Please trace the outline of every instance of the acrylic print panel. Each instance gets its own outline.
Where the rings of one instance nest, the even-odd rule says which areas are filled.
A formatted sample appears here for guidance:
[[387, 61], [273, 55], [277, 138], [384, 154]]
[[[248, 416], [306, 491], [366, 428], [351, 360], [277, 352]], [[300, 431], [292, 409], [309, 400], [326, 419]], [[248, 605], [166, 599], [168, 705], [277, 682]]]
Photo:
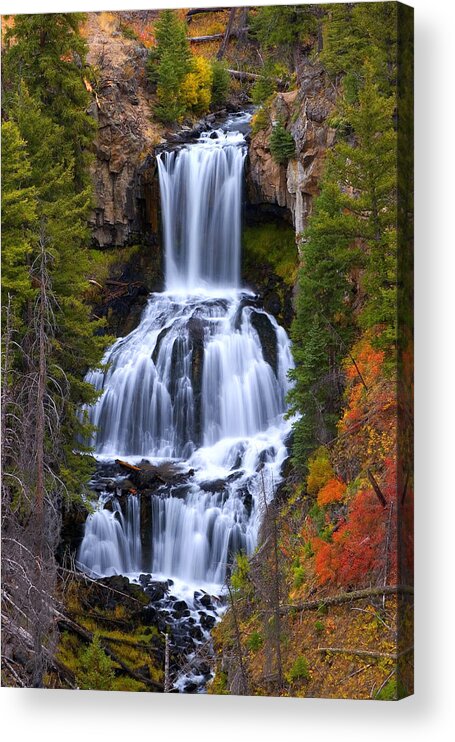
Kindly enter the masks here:
[[3, 20], [3, 362], [2, 681], [5, 686], [392, 700], [413, 693], [412, 600], [412, 117], [413, 13], [399, 2], [15, 15]]

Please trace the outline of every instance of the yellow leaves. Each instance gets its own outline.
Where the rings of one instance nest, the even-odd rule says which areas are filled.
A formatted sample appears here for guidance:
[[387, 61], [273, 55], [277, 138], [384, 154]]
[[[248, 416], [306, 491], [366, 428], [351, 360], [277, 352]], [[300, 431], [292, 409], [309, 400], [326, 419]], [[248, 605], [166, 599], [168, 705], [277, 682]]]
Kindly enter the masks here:
[[202, 113], [208, 110], [210, 105], [213, 74], [211, 65], [209, 61], [203, 57], [195, 56], [192, 61], [192, 69], [186, 76], [182, 84], [180, 93], [182, 101], [187, 109], [191, 110], [195, 113]]
[[328, 452], [324, 447], [320, 447], [314, 454], [309, 461], [308, 467], [307, 486], [307, 492], [311, 495], [316, 495], [327, 483], [333, 476], [334, 472], [330, 463]]

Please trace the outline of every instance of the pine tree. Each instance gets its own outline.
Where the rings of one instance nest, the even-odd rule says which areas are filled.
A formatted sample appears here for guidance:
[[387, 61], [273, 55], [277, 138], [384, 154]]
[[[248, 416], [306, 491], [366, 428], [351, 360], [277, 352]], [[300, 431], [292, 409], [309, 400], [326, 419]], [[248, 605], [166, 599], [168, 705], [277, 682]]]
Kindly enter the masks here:
[[31, 95], [41, 102], [49, 118], [55, 123], [64, 128], [66, 137], [70, 143], [74, 160], [75, 181], [78, 186], [84, 187], [88, 181], [89, 148], [93, 140], [96, 126], [94, 120], [86, 113], [91, 100], [84, 83], [84, 75], [89, 74], [86, 63], [87, 43], [80, 33], [80, 27], [85, 19], [84, 13], [53, 13], [45, 14], [15, 15], [13, 24], [5, 32], [5, 51], [3, 55], [4, 103], [7, 110], [9, 98], [18, 92], [21, 84], [25, 83]]
[[171, 10], [163, 10], [155, 27], [155, 34], [157, 45], [152, 57], [156, 60], [156, 72], [154, 76], [157, 86], [158, 105], [156, 106], [155, 113], [158, 119], [166, 123], [176, 122], [185, 112], [185, 103], [182, 98], [181, 91], [182, 84], [186, 76], [191, 71], [191, 55], [188, 41], [186, 35], [186, 25], [179, 18], [176, 12]]
[[103, 649], [101, 645], [99, 634], [95, 633], [93, 637], [92, 642], [82, 654], [79, 659], [80, 668], [77, 674], [77, 680], [79, 687], [83, 690], [111, 690], [115, 679], [115, 675], [113, 662]]
[[78, 493], [90, 469], [90, 460], [74, 453], [75, 438], [83, 439], [87, 431], [79, 416], [80, 406], [94, 401], [95, 394], [92, 386], [83, 380], [86, 369], [99, 363], [106, 341], [99, 333], [100, 323], [91, 321], [89, 306], [84, 301], [88, 275], [94, 268], [94, 253], [88, 248], [89, 238], [87, 219], [91, 204], [91, 188], [77, 189], [75, 185], [75, 167], [71, 144], [67, 139], [65, 128], [53, 123], [39, 104], [22, 84], [19, 92], [11, 101], [9, 114], [16, 123], [27, 142], [31, 166], [28, 180], [37, 195], [37, 215], [41, 234], [46, 246], [47, 262], [55, 303], [55, 326], [50, 365], [55, 389], [66, 389], [64, 405], [60, 421], [62, 433], [62, 450], [55, 452], [54, 465], [72, 494]]
[[29, 258], [33, 248], [33, 228], [36, 224], [36, 189], [30, 182], [31, 167], [26, 144], [16, 124], [12, 121], [2, 122], [2, 249], [3, 253], [2, 270], [2, 287], [5, 296], [12, 295], [15, 299], [16, 315], [20, 314], [18, 304], [31, 296], [31, 290], [28, 266]]
[[374, 81], [373, 67], [367, 63], [363, 72], [363, 85], [355, 104], [343, 104], [343, 115], [354, 135], [340, 140], [328, 155], [326, 170], [303, 243], [296, 316], [292, 329], [296, 366], [292, 373], [294, 387], [290, 395], [291, 408], [302, 415], [295, 425], [294, 457], [299, 468], [304, 471], [309, 453], [318, 445], [328, 442], [335, 434], [335, 426], [341, 409], [343, 390], [342, 361], [347, 357], [354, 338], [365, 328], [373, 332], [375, 344], [385, 350], [392, 365], [396, 351], [396, 176], [395, 149], [396, 137], [393, 125], [394, 100], [381, 95]]
[[279, 164], [287, 164], [288, 160], [295, 155], [295, 143], [291, 133], [287, 131], [281, 119], [274, 124], [269, 143], [270, 151], [274, 160]]
[[376, 81], [383, 93], [390, 94], [396, 80], [397, 48], [397, 10], [395, 2], [368, 3], [355, 4], [343, 3], [328, 6], [323, 23], [324, 30], [323, 34], [324, 40], [320, 60], [333, 78], [344, 76], [344, 88], [350, 99], [354, 100], [361, 86], [363, 65], [368, 60], [374, 67]]
[[286, 56], [292, 55], [292, 60], [288, 59], [290, 63], [297, 60], [300, 49], [303, 44], [314, 39], [317, 29], [317, 23], [315, 9], [311, 6], [300, 5], [296, 6], [285, 5], [281, 6], [266, 6], [258, 8], [256, 14], [252, 20], [252, 29], [254, 34], [263, 48], [281, 60]]

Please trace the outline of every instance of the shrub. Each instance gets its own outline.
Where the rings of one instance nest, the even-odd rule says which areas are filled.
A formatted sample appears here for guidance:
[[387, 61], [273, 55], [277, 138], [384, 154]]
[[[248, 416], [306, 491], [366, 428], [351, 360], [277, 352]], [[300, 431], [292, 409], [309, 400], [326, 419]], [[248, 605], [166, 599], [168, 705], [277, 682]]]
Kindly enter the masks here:
[[259, 650], [263, 643], [263, 641], [262, 637], [259, 632], [255, 631], [250, 636], [247, 641], [248, 648], [255, 652]]
[[294, 568], [293, 573], [293, 584], [296, 589], [300, 588], [303, 584], [306, 576], [304, 567], [300, 566]]
[[295, 143], [291, 133], [286, 130], [281, 120], [280, 120], [274, 124], [270, 138], [269, 146], [273, 159], [279, 164], [286, 164], [295, 154]]
[[314, 626], [316, 632], [318, 633], [322, 633], [323, 630], [324, 632], [324, 624], [322, 621], [318, 620], [316, 620]]
[[310, 678], [310, 674], [308, 662], [306, 658], [302, 656], [298, 656], [294, 662], [288, 674], [288, 679], [291, 683], [297, 680], [307, 680]]
[[251, 121], [251, 127], [253, 135], [267, 128], [270, 122], [270, 117], [267, 109], [263, 106], [261, 106], [254, 115]]
[[138, 35], [134, 29], [130, 26], [126, 24], [122, 23], [120, 23], [120, 30], [124, 38], [132, 40], [138, 40]]
[[342, 500], [346, 490], [346, 484], [336, 477], [329, 480], [319, 492], [317, 498], [317, 502], [319, 506], [323, 506]]
[[308, 464], [307, 487], [307, 491], [309, 495], [316, 495], [327, 483], [333, 476], [333, 470], [330, 462], [328, 453], [326, 447], [319, 447], [309, 460]]
[[209, 108], [211, 99], [213, 76], [212, 67], [208, 60], [201, 56], [197, 56], [192, 59], [190, 71], [183, 80], [180, 91], [180, 99], [182, 104], [186, 110], [199, 114], [206, 112]]
[[248, 581], [249, 577], [249, 571], [250, 567], [247, 555], [244, 553], [238, 553], [236, 557], [236, 561], [235, 568], [231, 576], [231, 585], [234, 590], [240, 590], [245, 587]]

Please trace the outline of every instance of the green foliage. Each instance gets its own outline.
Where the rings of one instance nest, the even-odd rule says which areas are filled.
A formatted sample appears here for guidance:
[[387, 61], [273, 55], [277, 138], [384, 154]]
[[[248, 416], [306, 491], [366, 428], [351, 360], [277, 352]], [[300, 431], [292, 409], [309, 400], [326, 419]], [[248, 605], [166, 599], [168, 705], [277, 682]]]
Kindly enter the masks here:
[[384, 2], [376, 3], [367, 3], [353, 4], [335, 4], [330, 6], [324, 20], [324, 46], [319, 58], [332, 76], [345, 75], [345, 95], [347, 100], [353, 103], [362, 85], [362, 68], [367, 59], [373, 66], [375, 80], [382, 92], [389, 93], [396, 80], [397, 28], [397, 4]]
[[22, 304], [33, 295], [29, 276], [28, 261], [33, 249], [33, 228], [36, 224], [37, 216], [36, 189], [30, 182], [31, 167], [26, 144], [20, 133], [18, 126], [13, 121], [3, 122], [1, 131], [2, 153], [1, 167], [2, 179], [2, 288], [5, 296], [14, 297], [16, 310], [19, 310], [18, 301]]
[[289, 286], [293, 285], [296, 276], [297, 262], [297, 249], [295, 243], [295, 235], [292, 227], [272, 223], [246, 227], [243, 232], [243, 259], [246, 271], [253, 273], [257, 265], [269, 265], [271, 271], [282, 278]]
[[300, 588], [303, 584], [305, 580], [306, 575], [305, 568], [301, 565], [293, 568], [293, 587], [296, 589]]
[[297, 680], [309, 680], [310, 676], [310, 673], [308, 661], [304, 656], [300, 655], [295, 660], [287, 676], [288, 682], [293, 682]]
[[259, 79], [255, 81], [251, 89], [251, 95], [254, 105], [261, 105], [271, 98], [276, 93], [276, 64], [271, 60], [267, 60], [261, 70]]
[[318, 536], [322, 535], [324, 531], [326, 526], [325, 513], [323, 508], [322, 508], [315, 502], [309, 511], [309, 515], [311, 518], [316, 529]]
[[319, 634], [323, 632], [325, 627], [323, 622], [319, 620], [316, 620], [314, 624], [315, 631]]
[[237, 591], [242, 590], [248, 584], [250, 567], [248, 558], [245, 553], [241, 552], [236, 555], [235, 567], [231, 576], [230, 584], [233, 589]]
[[225, 63], [221, 61], [216, 60], [212, 62], [212, 79], [211, 100], [212, 106], [221, 106], [226, 102], [230, 86], [230, 76], [227, 70], [227, 67]]
[[406, 690], [400, 680], [393, 676], [375, 695], [375, 700], [390, 701], [399, 700], [407, 696], [408, 694]]
[[114, 668], [114, 664], [105, 652], [101, 645], [99, 635], [95, 632], [92, 642], [85, 651], [81, 653], [79, 660], [80, 669], [76, 676], [79, 687], [84, 690], [112, 690], [115, 678]]
[[[375, 328], [377, 345], [386, 350], [390, 358], [394, 359], [396, 330], [396, 177], [395, 148], [396, 136], [393, 126], [394, 101], [382, 95], [374, 81], [374, 70], [368, 63], [363, 70], [363, 83], [355, 103], [342, 102], [341, 109], [354, 134], [349, 140], [340, 140], [329, 154], [319, 196], [316, 200], [303, 243], [296, 316], [291, 330], [296, 366], [291, 375], [295, 383], [290, 395], [292, 411], [303, 413], [295, 425], [294, 461], [300, 470], [305, 471], [309, 454], [316, 446], [333, 438], [341, 409], [343, 388], [342, 362], [354, 340], [362, 329]], [[357, 271], [360, 277], [363, 297], [360, 313], [353, 275]]]
[[256, 111], [251, 121], [251, 128], [253, 136], [260, 131], [265, 129], [269, 126], [270, 120], [270, 115], [268, 109], [264, 106], [260, 106]]
[[3, 79], [5, 83], [4, 105], [8, 109], [10, 97], [16, 94], [21, 83], [25, 84], [31, 96], [41, 102], [48, 118], [55, 124], [63, 128], [73, 156], [75, 184], [81, 188], [89, 181], [88, 164], [90, 159], [89, 150], [96, 128], [95, 122], [86, 112], [91, 99], [84, 84], [84, 77], [89, 73], [86, 63], [87, 43], [80, 33], [80, 26], [86, 16], [81, 13], [52, 13], [45, 14], [15, 15], [13, 24], [5, 32], [5, 50], [2, 61]]
[[248, 648], [252, 651], [256, 652], [260, 649], [263, 644], [263, 639], [260, 633], [255, 630], [249, 637], [247, 641]]
[[[93, 266], [87, 222], [92, 203], [92, 193], [88, 170], [88, 148], [93, 136], [93, 121], [85, 114], [89, 98], [84, 84], [85, 42], [78, 32], [81, 14], [53, 14], [48, 16], [16, 16], [14, 27], [5, 34], [4, 110], [8, 120], [2, 127], [2, 139], [9, 158], [3, 161], [4, 190], [3, 213], [4, 240], [2, 285], [5, 301], [10, 294], [13, 298], [13, 325], [17, 330], [17, 347], [27, 354], [28, 374], [36, 363], [36, 314], [39, 310], [37, 287], [45, 283], [47, 300], [45, 397], [50, 408], [58, 413], [58, 430], [48, 422], [43, 442], [45, 465], [68, 496], [79, 497], [92, 467], [92, 460], [75, 452], [75, 438], [86, 438], [89, 428], [79, 417], [80, 406], [94, 401], [96, 393], [91, 385], [82, 381], [87, 367], [99, 365], [107, 339], [100, 334], [102, 322], [91, 322], [89, 306], [83, 301]], [[10, 391], [12, 406], [27, 378], [24, 360], [18, 352], [12, 362], [16, 365], [13, 385]], [[13, 476], [32, 482], [34, 475], [27, 464], [27, 472], [12, 470]], [[14, 455], [12, 460], [5, 459], [5, 466], [19, 467]]]
[[289, 64], [293, 63], [293, 53], [301, 46], [312, 42], [317, 28], [317, 23], [314, 9], [310, 6], [289, 6], [266, 6], [258, 8], [256, 14], [251, 20], [252, 33], [258, 40], [262, 48], [279, 59], [285, 58]]
[[295, 154], [295, 143], [291, 133], [286, 130], [281, 120], [278, 120], [273, 126], [269, 143], [270, 151], [275, 162], [282, 164], [286, 164]]
[[176, 12], [171, 10], [162, 10], [155, 28], [155, 36], [157, 43], [156, 50], [149, 54], [147, 69], [149, 80], [157, 85], [158, 103], [155, 110], [156, 117], [164, 123], [170, 123], [179, 120], [185, 112], [185, 103], [182, 99], [182, 85], [186, 76], [191, 70], [191, 54], [186, 35], [186, 24], [180, 20]]

